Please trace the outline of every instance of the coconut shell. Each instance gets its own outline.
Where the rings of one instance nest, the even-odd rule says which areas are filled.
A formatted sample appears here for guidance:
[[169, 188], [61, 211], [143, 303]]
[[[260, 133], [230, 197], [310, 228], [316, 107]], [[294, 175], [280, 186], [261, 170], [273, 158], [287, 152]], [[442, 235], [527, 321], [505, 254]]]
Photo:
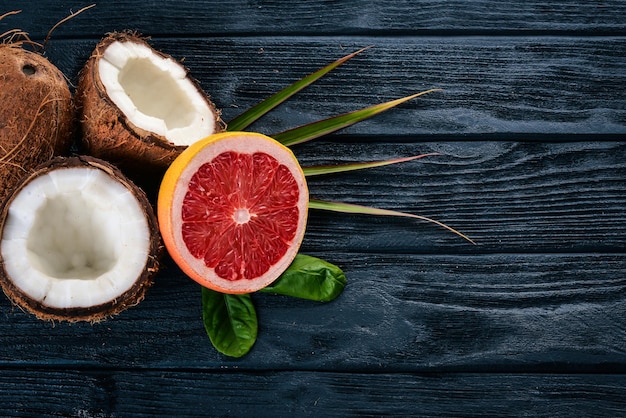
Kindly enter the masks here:
[[154, 277], [159, 270], [160, 262], [164, 249], [159, 232], [156, 216], [145, 193], [122, 173], [118, 168], [102, 160], [86, 156], [77, 156], [73, 157], [57, 157], [39, 166], [27, 176], [22, 178], [0, 213], [0, 237], [4, 228], [12, 201], [19, 192], [34, 179], [55, 170], [78, 167], [87, 167], [101, 170], [125, 186], [135, 197], [143, 208], [150, 232], [150, 244], [149, 255], [142, 273], [136, 280], [132, 287], [116, 298], [106, 303], [89, 307], [71, 308], [62, 309], [48, 306], [41, 302], [34, 300], [20, 290], [13, 282], [6, 271], [4, 257], [0, 250], [0, 286], [9, 299], [24, 310], [33, 314], [40, 319], [73, 322], [82, 321], [97, 322], [116, 315], [130, 307], [134, 306], [143, 300], [147, 289], [153, 284]]
[[[97, 46], [81, 71], [75, 97], [82, 134], [82, 145], [85, 153], [111, 162], [134, 179], [142, 182], [151, 176], [160, 177], [171, 163], [186, 147], [175, 145], [162, 136], [138, 127], [128, 120], [108, 96], [105, 88], [99, 77], [99, 62], [107, 47], [116, 41], [137, 43], [148, 47], [160, 57], [172, 59], [171, 56], [155, 50], [147, 43], [145, 39], [131, 33], [113, 33], [104, 38]], [[194, 79], [186, 75], [206, 100], [215, 115], [216, 132], [224, 130], [225, 126], [220, 117], [220, 113], [202, 90]]]
[[74, 110], [70, 91], [65, 77], [50, 61], [38, 54], [10, 44], [0, 44], [0, 204], [4, 202], [21, 178], [31, 172], [33, 168], [57, 155], [64, 155], [68, 153], [71, 142], [74, 119]]

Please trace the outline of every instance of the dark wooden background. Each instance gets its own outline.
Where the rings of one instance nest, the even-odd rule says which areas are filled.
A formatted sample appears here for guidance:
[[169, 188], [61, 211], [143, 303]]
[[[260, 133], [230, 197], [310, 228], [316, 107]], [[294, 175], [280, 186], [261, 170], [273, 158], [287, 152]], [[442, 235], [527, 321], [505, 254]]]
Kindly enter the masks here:
[[[437, 151], [444, 156], [363, 172], [310, 179], [311, 196], [411, 212], [433, 217], [471, 236], [479, 245], [473, 246], [435, 226], [405, 219], [387, 219], [312, 211], [302, 251], [342, 266], [350, 283], [339, 300], [322, 304], [263, 294], [255, 297], [260, 322], [259, 339], [250, 354], [240, 360], [227, 359], [212, 348], [201, 322], [200, 289], [168, 261], [143, 303], [111, 320], [93, 325], [41, 322], [14, 307], [4, 297], [0, 302], [0, 415], [99, 417], [156, 416], [608, 416], [626, 416], [626, 1], [374, 1], [368, 0], [260, 1], [126, 0], [103, 2], [56, 29], [45, 53], [73, 82], [97, 41], [108, 31], [131, 29], [152, 37], [152, 45], [183, 61], [229, 119], [295, 80], [352, 51], [368, 45], [376, 45], [274, 111], [251, 128], [269, 134], [321, 118], [436, 87], [445, 89], [324, 139], [293, 148], [303, 164], [362, 161]], [[90, 2], [49, 0], [27, 2], [2, 0], [0, 13], [23, 8], [22, 13], [0, 21], [0, 33], [19, 26], [40, 41], [57, 21]]]

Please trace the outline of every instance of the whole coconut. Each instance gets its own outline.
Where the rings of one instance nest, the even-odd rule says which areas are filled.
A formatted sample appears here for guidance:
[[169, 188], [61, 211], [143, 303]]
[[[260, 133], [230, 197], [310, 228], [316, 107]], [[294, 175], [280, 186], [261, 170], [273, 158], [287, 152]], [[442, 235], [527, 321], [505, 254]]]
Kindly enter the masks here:
[[0, 44], [0, 204], [3, 204], [20, 179], [32, 171], [34, 167], [49, 160], [54, 156], [67, 154], [71, 143], [74, 114], [72, 99], [68, 84], [63, 74], [49, 61], [41, 55], [24, 49], [17, 44], [6, 44]]
[[146, 177], [155, 176], [157, 181], [174, 159], [189, 145], [209, 135], [224, 130], [224, 125], [220, 117], [220, 113], [183, 66], [168, 55], [155, 50], [141, 37], [128, 33], [113, 33], [104, 38], [96, 47], [80, 74], [76, 95], [83, 150], [87, 154], [112, 162], [137, 181], [143, 184]]

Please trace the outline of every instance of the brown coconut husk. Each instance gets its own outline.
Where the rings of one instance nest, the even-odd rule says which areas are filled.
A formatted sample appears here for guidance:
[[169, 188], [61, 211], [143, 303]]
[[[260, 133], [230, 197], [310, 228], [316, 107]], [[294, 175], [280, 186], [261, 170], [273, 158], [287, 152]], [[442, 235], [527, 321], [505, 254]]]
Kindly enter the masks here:
[[9, 194], [21, 178], [31, 172], [33, 168], [57, 155], [65, 155], [69, 152], [74, 124], [74, 109], [68, 84], [63, 74], [49, 61], [39, 54], [21, 48], [22, 42], [0, 44], [0, 204], [5, 201]]
[[33, 180], [54, 170], [79, 167], [88, 167], [101, 170], [124, 185], [135, 197], [143, 208], [150, 232], [150, 245], [149, 256], [143, 271], [131, 288], [115, 299], [103, 304], [87, 307], [61, 309], [48, 306], [41, 301], [34, 300], [20, 290], [13, 282], [5, 270], [3, 254], [0, 250], [0, 285], [8, 298], [17, 306], [43, 320], [54, 320], [72, 322], [82, 321], [93, 322], [98, 322], [116, 315], [142, 301], [148, 288], [153, 284], [154, 277], [159, 270], [160, 262], [164, 249], [159, 232], [156, 216], [145, 193], [129, 179], [118, 169], [107, 162], [89, 156], [77, 156], [73, 157], [57, 157], [39, 166], [29, 175], [22, 178], [0, 213], [0, 235], [4, 228], [13, 199], [21, 190]]
[[[155, 50], [148, 44], [147, 39], [133, 33], [113, 33], [106, 36], [97, 46], [81, 71], [75, 97], [82, 134], [82, 144], [85, 153], [111, 162], [141, 185], [154, 181], [159, 182], [162, 175], [172, 162], [186, 147], [175, 145], [162, 136], [138, 127], [125, 118], [120, 110], [109, 98], [99, 76], [99, 61], [107, 47], [116, 41], [137, 43], [147, 46], [159, 56], [172, 59], [169, 55]], [[226, 128], [220, 117], [220, 113], [194, 79], [188, 75], [188, 77], [202, 94], [213, 111], [215, 118], [216, 133]]]

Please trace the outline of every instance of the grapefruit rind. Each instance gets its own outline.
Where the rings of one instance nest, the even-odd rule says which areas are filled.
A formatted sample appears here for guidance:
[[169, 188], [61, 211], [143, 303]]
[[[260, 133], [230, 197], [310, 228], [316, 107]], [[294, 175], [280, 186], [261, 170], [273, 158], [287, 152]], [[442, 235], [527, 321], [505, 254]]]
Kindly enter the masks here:
[[[160, 187], [157, 204], [157, 210], [160, 228], [164, 243], [171, 257], [186, 275], [201, 285], [219, 292], [235, 294], [248, 293], [259, 290], [275, 281], [294, 259], [304, 236], [308, 211], [308, 190], [304, 174], [291, 150], [273, 139], [259, 133], [241, 132], [227, 132], [212, 135], [191, 145], [176, 158], [165, 174]], [[285, 253], [264, 273], [252, 279], [228, 280], [217, 274], [214, 268], [207, 266], [202, 258], [195, 257], [188, 248], [183, 237], [182, 207], [192, 178], [204, 164], [213, 161], [217, 156], [230, 152], [245, 154], [264, 153], [274, 158], [281, 165], [287, 167], [297, 184], [299, 192], [295, 206], [298, 210], [297, 227]]]

